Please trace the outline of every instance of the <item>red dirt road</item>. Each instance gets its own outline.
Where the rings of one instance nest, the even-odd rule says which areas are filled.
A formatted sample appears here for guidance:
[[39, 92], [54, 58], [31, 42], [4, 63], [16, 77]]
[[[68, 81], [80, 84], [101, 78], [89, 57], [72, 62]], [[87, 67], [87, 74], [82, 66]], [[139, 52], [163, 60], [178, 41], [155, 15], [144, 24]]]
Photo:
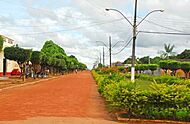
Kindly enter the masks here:
[[22, 120], [35, 117], [81, 117], [94, 118], [109, 119], [107, 111], [105, 109], [104, 103], [99, 95], [97, 91], [96, 85], [89, 71], [85, 71], [77, 74], [65, 75], [58, 78], [47, 81], [43, 81], [40, 83], [33, 85], [26, 86], [18, 88], [6, 90], [0, 92], [0, 121], [5, 121]]

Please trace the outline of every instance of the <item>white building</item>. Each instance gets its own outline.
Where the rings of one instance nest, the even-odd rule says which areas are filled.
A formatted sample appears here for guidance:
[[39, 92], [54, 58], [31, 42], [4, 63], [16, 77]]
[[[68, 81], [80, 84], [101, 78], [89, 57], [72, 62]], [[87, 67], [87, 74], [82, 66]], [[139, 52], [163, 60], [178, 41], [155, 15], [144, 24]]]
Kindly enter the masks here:
[[4, 48], [8, 47], [13, 46], [13, 40], [9, 38], [2, 35], [0, 35], [1, 36], [4, 38], [3, 48], [1, 52], [0, 53], [0, 76], [1, 76], [5, 75], [10, 76], [12, 71], [15, 69], [20, 71], [19, 64], [18, 66], [17, 62], [9, 60], [6, 60], [4, 56]]

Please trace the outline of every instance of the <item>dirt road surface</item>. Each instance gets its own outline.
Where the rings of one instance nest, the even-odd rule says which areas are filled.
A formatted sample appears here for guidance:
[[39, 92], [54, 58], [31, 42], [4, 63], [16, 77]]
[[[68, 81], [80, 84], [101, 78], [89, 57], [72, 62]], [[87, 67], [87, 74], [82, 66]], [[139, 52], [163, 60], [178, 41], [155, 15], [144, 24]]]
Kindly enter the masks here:
[[91, 123], [98, 124], [107, 124], [105, 123], [114, 124], [118, 123], [111, 120], [107, 111], [103, 100], [100, 96], [97, 91], [97, 87], [94, 81], [90, 72], [89, 71], [85, 71], [77, 74], [73, 74], [65, 75], [55, 79], [52, 79], [47, 81], [43, 81], [37, 84], [6, 90], [0, 92], [0, 124], [93, 124]]

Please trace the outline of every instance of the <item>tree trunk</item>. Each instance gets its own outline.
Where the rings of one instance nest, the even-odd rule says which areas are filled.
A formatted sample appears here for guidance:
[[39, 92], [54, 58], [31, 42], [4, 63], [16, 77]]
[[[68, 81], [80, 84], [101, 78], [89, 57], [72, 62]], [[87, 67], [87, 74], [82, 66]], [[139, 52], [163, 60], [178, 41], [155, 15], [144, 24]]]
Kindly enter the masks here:
[[26, 78], [25, 72], [26, 74], [26, 66], [24, 62], [23, 64], [23, 70], [22, 73], [23, 71], [22, 77], [24, 83]]

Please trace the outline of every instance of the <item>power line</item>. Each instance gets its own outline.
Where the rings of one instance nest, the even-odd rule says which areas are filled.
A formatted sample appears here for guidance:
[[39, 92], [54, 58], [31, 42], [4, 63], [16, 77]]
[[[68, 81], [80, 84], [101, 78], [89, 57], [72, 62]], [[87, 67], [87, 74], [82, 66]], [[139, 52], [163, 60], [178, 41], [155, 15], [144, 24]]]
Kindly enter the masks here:
[[104, 8], [99, 6], [93, 2], [89, 0], [86, 0], [86, 2], [87, 2], [98, 11], [99, 11], [100, 14], [106, 14], [104, 10], [106, 10]]
[[119, 51], [117, 53], [113, 53], [112, 55], [116, 55], [122, 52], [131, 42], [133, 38], [130, 38], [130, 39], [124, 47]]
[[[183, 31], [169, 27], [158, 24], [152, 21], [148, 20], [145, 19], [145, 21], [149, 23], [160, 27], [174, 31], [180, 32], [184, 32]], [[143, 19], [140, 17], [139, 17], [139, 18]]]
[[[34, 28], [47, 27], [54, 27], [58, 26], [59, 27], [70, 26], [73, 24], [61, 25], [53, 24], [51, 25], [32, 25], [34, 26], [28, 25], [0, 25], [2, 27], [4, 28], [9, 27], [13, 28], [11, 27], [16, 28], [22, 27], [21, 28], [23, 27], [26, 28]], [[98, 23], [97, 24], [105, 22], [105, 23], [108, 22], [108, 23], [111, 21], [100, 21], [102, 22], [98, 21], [96, 22], [89, 23], [91, 24], [95, 24]], [[118, 20], [119, 20], [119, 19], [115, 19]], [[111, 20], [114, 21], [116, 20]], [[123, 18], [119, 18], [121, 19]], [[5, 27], [3, 27], [3, 26], [4, 26]]]
[[183, 23], [190, 23], [190, 20], [184, 20], [186, 19], [182, 20], [180, 19], [173, 17], [175, 18], [169, 18], [165, 16], [163, 17], [165, 18], [158, 17], [160, 18], [154, 17], [150, 17], [153, 19], [159, 20], [158, 19], [160, 20], [161, 19], [165, 20], [163, 21], [166, 22], [164, 21], [170, 22]]
[[123, 18], [121, 19], [117, 19], [112, 21], [99, 23], [86, 26], [82, 26], [69, 29], [64, 30], [60, 30], [45, 32], [38, 32], [34, 33], [20, 34], [13, 34], [9, 36], [16, 35], [32, 35], [45, 34], [54, 33], [59, 32], [63, 32], [77, 30], [85, 28], [92, 27], [96, 26], [101, 25], [112, 23], [123, 20]]
[[181, 35], [190, 36], [190, 33], [185, 33], [171, 32], [163, 32], [149, 31], [139, 31], [139, 33], [143, 33], [156, 34], [161, 34], [165, 35], [163, 34], [170, 35]]

